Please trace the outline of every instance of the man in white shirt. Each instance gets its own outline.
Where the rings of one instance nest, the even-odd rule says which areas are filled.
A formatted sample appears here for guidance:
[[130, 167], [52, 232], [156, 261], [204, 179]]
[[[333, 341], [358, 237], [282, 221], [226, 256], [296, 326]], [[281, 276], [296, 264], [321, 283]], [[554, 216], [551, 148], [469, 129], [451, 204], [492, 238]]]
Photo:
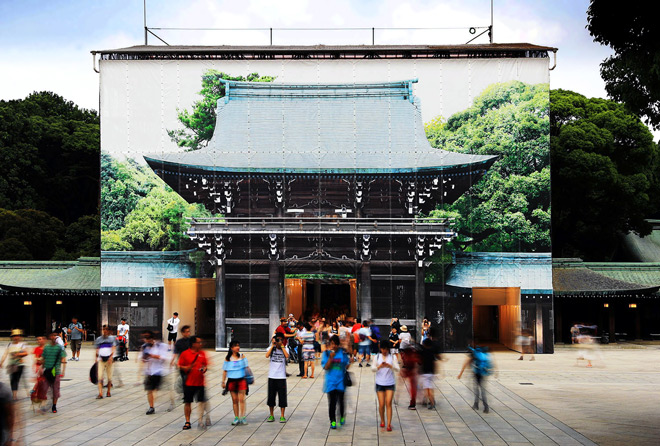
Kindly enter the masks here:
[[178, 312], [174, 312], [173, 317], [167, 320], [168, 344], [168, 348], [171, 352], [172, 345], [177, 339], [178, 327], [180, 323], [180, 320], [178, 316]]
[[272, 342], [266, 354], [266, 358], [270, 358], [270, 363], [268, 379], [268, 388], [267, 405], [269, 406], [270, 414], [266, 421], [271, 423], [275, 420], [274, 415], [275, 399], [277, 394], [279, 406], [281, 410], [280, 423], [286, 423], [285, 410], [287, 406], [286, 366], [286, 362], [289, 356], [283, 345], [283, 337], [279, 335], [272, 338]]
[[124, 354], [125, 359], [128, 359], [129, 339], [130, 326], [126, 322], [126, 318], [122, 318], [120, 323], [117, 327], [117, 337], [121, 336], [124, 337], [125, 347]]
[[363, 362], [365, 359], [367, 363], [366, 366], [370, 367], [369, 360], [370, 362], [370, 353], [372, 341], [372, 333], [369, 327], [369, 320], [364, 320], [361, 328], [357, 332], [360, 340], [358, 349], [359, 363], [359, 367], [363, 367]]

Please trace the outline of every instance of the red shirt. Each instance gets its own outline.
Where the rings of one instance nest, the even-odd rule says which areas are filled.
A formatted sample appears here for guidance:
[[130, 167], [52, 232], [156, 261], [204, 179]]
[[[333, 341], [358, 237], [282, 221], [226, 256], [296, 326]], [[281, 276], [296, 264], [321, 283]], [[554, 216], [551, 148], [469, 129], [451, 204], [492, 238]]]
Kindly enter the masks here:
[[359, 336], [357, 333], [358, 330], [362, 328], [362, 324], [358, 323], [354, 324], [351, 330], [351, 331], [353, 334], [355, 343], [359, 343], [360, 341]]
[[183, 352], [180, 355], [178, 363], [179, 367], [183, 366], [186, 367], [190, 366], [194, 362], [193, 366], [187, 374], [185, 386], [195, 386], [199, 387], [204, 386], [204, 374], [198, 369], [202, 368], [206, 368], [208, 364], [205, 353], [201, 350], [196, 352], [191, 349], [188, 349]]
[[[291, 329], [287, 326], [283, 326], [281, 325], [276, 328], [276, 333], [288, 334], [292, 333]], [[283, 343], [282, 341], [283, 346], [287, 346], [288, 339], [287, 337], [283, 337]]]

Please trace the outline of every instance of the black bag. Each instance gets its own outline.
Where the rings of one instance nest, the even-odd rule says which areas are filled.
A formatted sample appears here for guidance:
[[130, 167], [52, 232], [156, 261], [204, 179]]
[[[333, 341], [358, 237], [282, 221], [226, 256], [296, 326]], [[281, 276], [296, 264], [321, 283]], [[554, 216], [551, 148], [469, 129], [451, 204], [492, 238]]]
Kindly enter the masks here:
[[173, 331], [173, 327], [174, 328], [172, 324], [168, 324], [166, 328], [168, 332], [169, 332]]
[[95, 385], [98, 384], [98, 362], [94, 362], [94, 365], [90, 368], [89, 375], [90, 382]]
[[352, 372], [346, 371], [345, 375], [344, 380], [345, 387], [351, 387], [353, 384], [352, 375], [351, 377], [351, 373]]
[[100, 356], [100, 357], [103, 362], [107, 362], [110, 358], [110, 356]]

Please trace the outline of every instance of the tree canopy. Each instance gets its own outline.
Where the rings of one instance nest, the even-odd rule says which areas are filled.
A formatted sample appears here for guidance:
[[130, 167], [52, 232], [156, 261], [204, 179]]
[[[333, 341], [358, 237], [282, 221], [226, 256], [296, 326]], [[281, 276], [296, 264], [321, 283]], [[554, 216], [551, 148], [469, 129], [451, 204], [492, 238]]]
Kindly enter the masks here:
[[617, 246], [617, 235], [631, 231], [643, 236], [649, 233], [651, 228], [644, 218], [660, 210], [660, 161], [658, 148], [649, 130], [639, 118], [625, 109], [624, 105], [608, 100], [595, 98], [589, 99], [577, 93], [554, 89], [551, 93], [551, 132], [553, 223], [553, 254], [557, 257], [578, 257], [588, 260], [611, 260]]
[[103, 174], [102, 197], [101, 246], [103, 250], [181, 250], [195, 247], [185, 234], [188, 228], [185, 217], [199, 217], [212, 215], [200, 204], [188, 204], [148, 168], [130, 159], [121, 162], [104, 153], [102, 157], [102, 170]]
[[99, 256], [98, 216], [99, 156], [100, 144], [98, 115], [95, 111], [83, 109], [51, 92], [37, 92], [22, 100], [0, 101], [0, 220], [0, 226], [17, 225], [21, 227], [0, 231], [0, 258], [7, 260], [24, 260], [73, 259], [82, 255]]
[[471, 107], [450, 117], [445, 123], [443, 119], [437, 119], [426, 126], [427, 136], [432, 146], [447, 150], [465, 153], [499, 155], [500, 159], [495, 163], [486, 176], [453, 204], [445, 205], [433, 212], [430, 216], [443, 217], [453, 217], [459, 238], [452, 243], [455, 248], [463, 250], [496, 251], [550, 251], [549, 97], [547, 84], [531, 85], [516, 81], [493, 84], [474, 100]]
[[217, 101], [225, 95], [225, 85], [221, 80], [245, 81], [254, 82], [271, 82], [276, 78], [269, 76], [261, 76], [257, 73], [250, 74], [246, 77], [242, 76], [233, 76], [211, 69], [202, 76], [202, 89], [199, 93], [203, 98], [194, 103], [190, 112], [186, 110], [178, 111], [178, 119], [185, 128], [174, 130], [168, 130], [168, 135], [179, 147], [183, 147], [190, 151], [199, 149], [205, 146], [211, 138], [215, 129]]
[[612, 0], [592, 0], [587, 12], [588, 23], [587, 28], [595, 41], [612, 48], [616, 54], [605, 59], [601, 65], [601, 76], [605, 82], [605, 88], [610, 98], [625, 103], [629, 110], [647, 120], [648, 124], [656, 129], [660, 129], [660, 29], [657, 24], [657, 19], [650, 9], [650, 2], [630, 2], [624, 6], [619, 2]]

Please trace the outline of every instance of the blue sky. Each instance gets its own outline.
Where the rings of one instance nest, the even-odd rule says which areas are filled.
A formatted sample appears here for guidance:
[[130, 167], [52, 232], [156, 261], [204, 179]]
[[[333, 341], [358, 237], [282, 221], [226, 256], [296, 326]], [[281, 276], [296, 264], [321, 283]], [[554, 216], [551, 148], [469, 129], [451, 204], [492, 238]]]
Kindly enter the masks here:
[[[142, 0], [0, 0], [0, 99], [17, 99], [37, 90], [53, 91], [86, 108], [98, 109], [98, 76], [92, 69], [91, 51], [143, 44]], [[454, 27], [487, 26], [490, 22], [490, 0], [435, 1], [425, 0], [336, 0], [324, 3], [315, 0], [245, 1], [203, 0], [147, 0], [148, 24], [152, 27], [222, 27], [226, 28], [271, 27], [279, 28], [342, 27]], [[494, 38], [496, 43], [525, 42], [559, 48], [557, 68], [551, 73], [551, 88], [571, 89], [587, 96], [606, 97], [599, 73], [599, 63], [610, 53], [609, 49], [594, 43], [585, 28], [588, 0], [495, 0]], [[268, 34], [264, 32], [163, 32], [158, 33], [171, 44], [268, 44]], [[464, 43], [471, 37], [465, 30], [455, 31], [401, 31], [376, 33], [377, 43], [429, 43], [433, 44]], [[275, 44], [370, 43], [370, 32], [281, 32], [275, 32]], [[488, 43], [484, 35], [477, 42]], [[149, 43], [158, 43], [154, 37]]]

